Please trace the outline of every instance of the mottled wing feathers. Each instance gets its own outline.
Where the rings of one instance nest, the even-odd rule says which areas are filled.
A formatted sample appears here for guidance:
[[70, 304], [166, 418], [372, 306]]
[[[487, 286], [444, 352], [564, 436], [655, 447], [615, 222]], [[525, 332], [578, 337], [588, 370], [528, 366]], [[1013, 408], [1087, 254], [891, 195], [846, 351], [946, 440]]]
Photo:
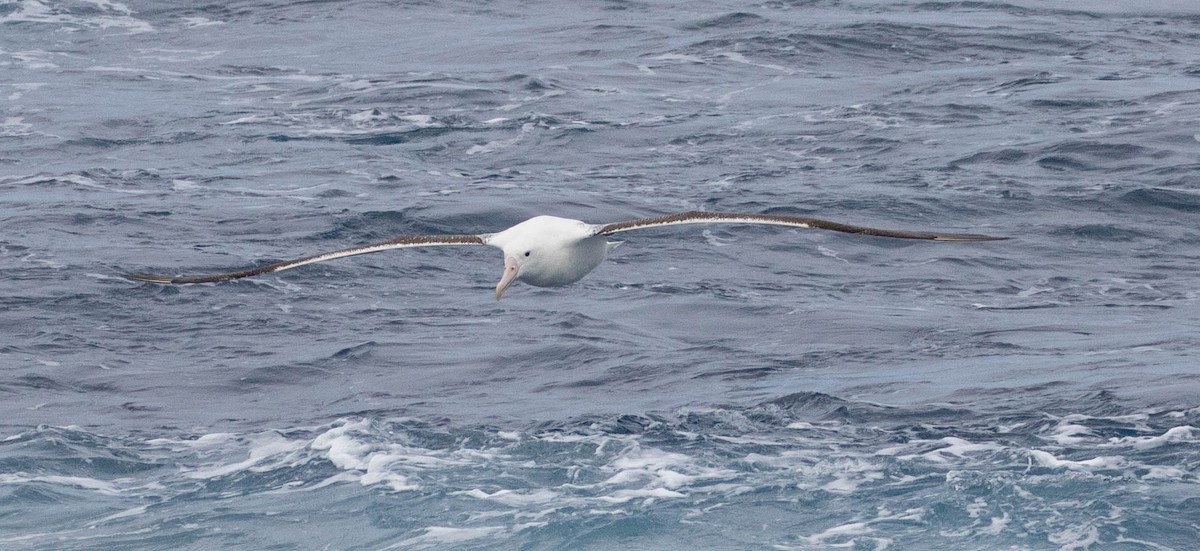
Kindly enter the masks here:
[[314, 263], [345, 257], [394, 249], [433, 246], [482, 245], [484, 241], [482, 236], [474, 235], [419, 235], [401, 237], [391, 240], [374, 244], [344, 249], [232, 272], [208, 275], [171, 277], [150, 275], [126, 274], [126, 278], [137, 281], [165, 284], [209, 283], [254, 276], [266, 273], [276, 272]]
[[608, 235], [621, 232], [662, 226], [682, 224], [715, 223], [769, 224], [804, 228], [823, 229], [841, 232], [894, 238], [948, 241], [978, 241], [1001, 240], [1009, 238], [974, 234], [961, 234], [934, 232], [922, 232], [881, 229], [847, 224], [814, 218], [782, 215], [733, 213], [692, 211], [670, 215], [619, 222], [596, 226], [595, 235]]

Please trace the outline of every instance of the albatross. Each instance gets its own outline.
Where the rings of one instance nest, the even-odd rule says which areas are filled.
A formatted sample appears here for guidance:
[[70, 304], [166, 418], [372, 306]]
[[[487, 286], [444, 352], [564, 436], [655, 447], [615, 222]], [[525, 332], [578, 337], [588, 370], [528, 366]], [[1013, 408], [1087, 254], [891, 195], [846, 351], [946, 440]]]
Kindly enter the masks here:
[[1008, 238], [976, 234], [964, 234], [880, 229], [800, 216], [691, 211], [674, 214], [603, 224], [591, 224], [578, 220], [543, 215], [532, 218], [499, 232], [480, 234], [410, 235], [372, 244], [348, 248], [236, 271], [209, 275], [172, 277], [126, 273], [126, 279], [161, 284], [191, 284], [219, 282], [281, 271], [328, 260], [395, 249], [438, 246], [488, 245], [502, 250], [504, 258], [504, 272], [495, 290], [497, 301], [516, 280], [538, 287], [558, 287], [576, 282], [597, 267], [621, 241], [608, 241], [607, 237], [618, 233], [672, 225], [713, 223], [736, 224], [761, 224], [829, 230], [846, 233], [904, 239], [963, 242], [994, 241]]

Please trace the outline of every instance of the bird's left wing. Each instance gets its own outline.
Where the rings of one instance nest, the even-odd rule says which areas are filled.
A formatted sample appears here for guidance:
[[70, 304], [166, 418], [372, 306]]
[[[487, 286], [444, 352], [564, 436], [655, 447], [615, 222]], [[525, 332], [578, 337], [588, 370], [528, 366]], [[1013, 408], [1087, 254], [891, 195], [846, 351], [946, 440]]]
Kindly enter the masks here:
[[285, 270], [305, 265], [344, 257], [383, 251], [393, 249], [435, 246], [484, 245], [487, 235], [415, 235], [400, 237], [392, 240], [363, 246], [348, 248], [236, 271], [216, 274], [195, 276], [163, 276], [132, 274], [123, 275], [128, 279], [136, 281], [164, 284], [177, 284], [208, 283], [248, 277]]
[[980, 241], [1003, 240], [1009, 238], [975, 234], [963, 234], [882, 229], [848, 224], [813, 218], [784, 215], [691, 211], [676, 214], [604, 224], [594, 226], [593, 235], [606, 235], [633, 230], [680, 224], [717, 223], [744, 224], [764, 224], [829, 230], [849, 233], [896, 238], [947, 241]]

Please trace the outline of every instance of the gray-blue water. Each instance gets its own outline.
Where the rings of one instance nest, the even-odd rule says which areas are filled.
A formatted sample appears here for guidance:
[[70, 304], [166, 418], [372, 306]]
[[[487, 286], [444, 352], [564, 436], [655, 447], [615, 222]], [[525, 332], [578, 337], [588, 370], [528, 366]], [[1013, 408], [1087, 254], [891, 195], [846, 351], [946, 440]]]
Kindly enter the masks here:
[[[1200, 538], [1200, 278], [1200, 8], [1193, 2], [887, 2], [880, 0], [780, 2], [416, 2], [0, 0], [0, 549], [929, 549], [1190, 550]], [[774, 227], [686, 226], [623, 234], [626, 244], [585, 280], [560, 290], [516, 285], [497, 303], [501, 255], [485, 247], [390, 251], [223, 284], [168, 287], [125, 281], [122, 272], [201, 273], [253, 265], [415, 233], [490, 233], [539, 213], [606, 222], [690, 209], [790, 213], [890, 228], [1008, 235], [1011, 241], [967, 244], [916, 242]]]

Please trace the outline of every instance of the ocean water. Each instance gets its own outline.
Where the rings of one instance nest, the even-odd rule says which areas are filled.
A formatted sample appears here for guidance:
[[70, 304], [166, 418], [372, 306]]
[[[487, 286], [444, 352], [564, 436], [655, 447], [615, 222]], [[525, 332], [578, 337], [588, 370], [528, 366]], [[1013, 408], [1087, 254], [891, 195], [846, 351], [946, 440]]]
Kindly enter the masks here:
[[[0, 0], [0, 549], [838, 549], [1191, 550], [1200, 542], [1200, 278], [1200, 8], [1193, 2], [1037, 1], [485, 2]], [[691, 209], [798, 214], [879, 227], [1006, 235], [1010, 241], [979, 243], [914, 242], [776, 227], [682, 226], [628, 233], [612, 258], [579, 283], [555, 290], [516, 285], [498, 303], [492, 295], [503, 261], [490, 247], [407, 250], [355, 257], [224, 284], [170, 287], [124, 281], [123, 272], [206, 274], [416, 233], [491, 233], [539, 213], [608, 222]]]

